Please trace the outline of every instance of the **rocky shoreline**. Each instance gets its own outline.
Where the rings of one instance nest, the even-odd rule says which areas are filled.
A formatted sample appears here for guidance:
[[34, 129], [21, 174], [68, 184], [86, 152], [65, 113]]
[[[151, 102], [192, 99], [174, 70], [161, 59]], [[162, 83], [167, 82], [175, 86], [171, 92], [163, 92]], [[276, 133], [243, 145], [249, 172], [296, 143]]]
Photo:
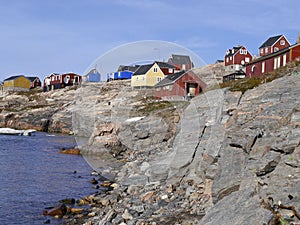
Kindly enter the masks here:
[[[123, 163], [108, 171], [115, 176], [112, 182], [107, 182], [109, 188], [104, 192], [98, 191], [93, 195], [87, 197], [90, 208], [65, 220], [64, 224], [198, 224], [299, 224], [300, 162], [300, 91], [299, 67], [286, 76], [260, 86], [246, 92], [231, 92], [226, 89], [212, 90], [192, 100], [188, 106], [172, 107], [178, 109], [168, 114], [167, 121], [160, 112], [170, 111], [171, 107], [167, 107], [148, 114], [143, 113], [144, 117], [138, 120], [126, 121], [99, 121], [83, 154], [100, 154], [108, 151], [114, 161], [122, 159]], [[98, 168], [101, 179], [104, 171]], [[140, 116], [138, 110], [132, 114]], [[123, 151], [116, 151], [120, 146]], [[158, 124], [166, 124], [159, 128]]]
[[[77, 201], [90, 207], [74, 212], [70, 209], [81, 206], [71, 206], [68, 213], [64, 216], [64, 224], [120, 224], [124, 225], [137, 224], [175, 224], [179, 225], [198, 224], [202, 225], [217, 224], [300, 224], [299, 214], [300, 210], [299, 198], [300, 188], [300, 84], [299, 65], [280, 78], [245, 92], [232, 92], [227, 89], [214, 89], [194, 98], [189, 102], [159, 102], [152, 99], [149, 90], [132, 90], [126, 82], [95, 85], [87, 84], [71, 93], [73, 97], [56, 117], [58, 122], [65, 114], [73, 126], [72, 132], [79, 136], [86, 137], [87, 141], [80, 146], [81, 153], [97, 173], [94, 178], [95, 182], [92, 187], [96, 189], [94, 194]], [[52, 118], [50, 124], [56, 124]]]

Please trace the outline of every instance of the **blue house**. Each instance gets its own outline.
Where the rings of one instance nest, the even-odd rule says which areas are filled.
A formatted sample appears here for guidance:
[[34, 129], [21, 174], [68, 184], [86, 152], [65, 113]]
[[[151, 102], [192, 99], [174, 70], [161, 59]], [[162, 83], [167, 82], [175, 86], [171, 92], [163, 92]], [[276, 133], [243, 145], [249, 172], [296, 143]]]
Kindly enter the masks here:
[[101, 74], [95, 69], [92, 69], [91, 71], [84, 76], [84, 81], [89, 82], [100, 82], [101, 78]]
[[118, 72], [109, 73], [107, 79], [108, 80], [118, 80], [127, 79], [131, 79], [133, 72], [131, 71], [120, 71]]

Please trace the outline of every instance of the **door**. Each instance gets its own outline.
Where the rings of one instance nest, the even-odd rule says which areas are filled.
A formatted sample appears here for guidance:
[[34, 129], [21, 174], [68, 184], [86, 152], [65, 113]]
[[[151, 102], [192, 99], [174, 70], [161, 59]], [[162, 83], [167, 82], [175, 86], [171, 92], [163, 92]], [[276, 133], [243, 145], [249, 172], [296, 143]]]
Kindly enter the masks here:
[[193, 83], [188, 83], [187, 86], [188, 86], [187, 93], [188, 94], [191, 96], [195, 96], [196, 94], [196, 92], [197, 84]]

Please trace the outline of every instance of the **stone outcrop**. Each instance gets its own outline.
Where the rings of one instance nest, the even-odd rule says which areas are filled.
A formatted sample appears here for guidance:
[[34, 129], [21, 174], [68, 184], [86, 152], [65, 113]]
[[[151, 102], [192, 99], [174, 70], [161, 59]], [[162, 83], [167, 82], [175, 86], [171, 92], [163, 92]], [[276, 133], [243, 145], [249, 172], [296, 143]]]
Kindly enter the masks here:
[[[107, 117], [105, 121], [99, 120], [87, 147], [92, 152], [110, 152], [115, 160], [122, 159], [123, 163], [108, 168], [115, 175], [111, 178], [118, 184], [114, 189], [103, 195], [94, 195], [101, 206], [90, 209], [95, 216], [85, 220], [95, 223], [105, 216], [104, 212], [109, 212], [106, 219], [100, 221], [115, 224], [230, 224], [275, 224], [280, 222], [299, 223], [298, 213], [300, 209], [299, 201], [300, 185], [299, 173], [300, 151], [300, 108], [299, 101], [300, 91], [299, 68], [296, 68], [291, 74], [243, 93], [221, 89], [212, 90], [191, 100], [188, 106], [179, 106], [173, 103], [173, 107], [167, 107], [165, 111], [161, 109], [146, 113], [138, 110], [143, 103], [131, 102], [124, 96], [124, 114], [120, 113], [120, 119], [116, 120]], [[106, 169], [101, 168], [101, 162], [94, 167], [102, 174]], [[114, 146], [121, 147], [122, 151], [110, 151]]]

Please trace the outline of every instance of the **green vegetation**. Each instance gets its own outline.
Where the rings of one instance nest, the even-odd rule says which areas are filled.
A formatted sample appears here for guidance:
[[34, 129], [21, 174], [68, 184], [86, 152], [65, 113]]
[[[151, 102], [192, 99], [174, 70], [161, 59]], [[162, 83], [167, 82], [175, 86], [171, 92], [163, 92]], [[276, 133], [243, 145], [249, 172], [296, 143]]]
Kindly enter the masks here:
[[150, 101], [146, 103], [143, 103], [138, 109], [138, 111], [145, 113], [147, 113], [155, 111], [162, 110], [168, 108], [173, 107], [171, 103], [167, 101]]
[[231, 82], [227, 82], [219, 85], [222, 88], [228, 87], [230, 91], [240, 91], [243, 93], [250, 89], [252, 89], [260, 85], [261, 84], [270, 82], [281, 77], [289, 75], [294, 72], [299, 72], [300, 70], [299, 65], [300, 67], [300, 61], [293, 61], [285, 66], [278, 69], [271, 73], [269, 73], [257, 78], [246, 78], [244, 79]]

